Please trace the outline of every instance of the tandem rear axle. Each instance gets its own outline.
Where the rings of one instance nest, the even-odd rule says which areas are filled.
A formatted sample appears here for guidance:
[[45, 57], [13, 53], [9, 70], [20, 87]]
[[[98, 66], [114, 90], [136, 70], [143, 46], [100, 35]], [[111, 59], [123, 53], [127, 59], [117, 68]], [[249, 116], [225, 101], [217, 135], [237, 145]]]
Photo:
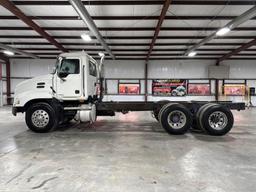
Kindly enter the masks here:
[[211, 135], [224, 135], [232, 129], [234, 121], [233, 115], [231, 110], [245, 110], [245, 103], [221, 102], [194, 101], [185, 102], [158, 101], [160, 102], [103, 102], [97, 104], [97, 116], [113, 116], [115, 112], [119, 112], [126, 113], [130, 111], [152, 111], [156, 119], [167, 132], [171, 134], [183, 134], [192, 127], [196, 129], [200, 129], [206, 132]]

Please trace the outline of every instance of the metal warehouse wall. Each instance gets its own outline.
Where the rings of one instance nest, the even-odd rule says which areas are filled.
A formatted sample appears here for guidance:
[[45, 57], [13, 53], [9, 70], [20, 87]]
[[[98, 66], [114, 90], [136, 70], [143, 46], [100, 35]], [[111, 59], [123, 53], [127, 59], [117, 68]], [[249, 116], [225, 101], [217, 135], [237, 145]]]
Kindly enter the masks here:
[[[216, 64], [214, 60], [162, 60], [160, 61], [150, 61], [148, 69], [149, 78], [170, 78], [168, 79], [177, 78], [208, 78], [208, 66]], [[12, 86], [11, 91], [14, 92], [14, 89], [17, 84], [27, 78], [29, 78], [50, 73], [55, 63], [55, 60], [49, 59], [45, 60], [31, 59], [12, 59], [11, 62], [11, 74], [12, 78], [11, 83]], [[107, 60], [105, 63], [105, 70], [106, 78], [118, 78], [122, 79], [129, 78], [144, 78], [144, 61], [138, 60], [133, 61], [115, 60], [116, 61]], [[255, 61], [251, 60], [229, 60], [224, 62], [224, 65], [230, 65], [230, 78], [256, 78], [256, 68]], [[139, 101], [144, 99], [144, 96], [116, 96], [112, 95], [104, 97], [107, 100], [128, 100]], [[189, 96], [184, 97], [180, 98], [175, 97], [170, 99], [181, 100], [212, 100], [215, 98], [212, 96], [207, 97]], [[149, 96], [148, 100], [161, 100], [167, 98], [161, 97], [155, 97]], [[245, 98], [239, 97], [230, 97], [229, 99], [240, 101]], [[252, 81], [247, 82], [252, 86], [256, 87], [256, 82]], [[116, 87], [115, 83], [110, 83], [107, 88], [111, 90], [111, 84]], [[151, 88], [151, 82], [148, 82], [149, 92]], [[145, 85], [142, 82], [142, 91]], [[256, 99], [253, 103], [256, 104]]]
[[[216, 64], [214, 60], [163, 60], [157, 61], [153, 60], [155, 61], [150, 61], [148, 68], [148, 78], [156, 78], [154, 79], [160, 78], [175, 79], [182, 78], [186, 79], [195, 78], [208, 78], [208, 66]], [[113, 61], [107, 60], [105, 63], [106, 68], [105, 70], [106, 78], [144, 78], [144, 61]], [[222, 64], [230, 66], [230, 78], [256, 78], [256, 68], [255, 61], [249, 60], [228, 60]], [[214, 96], [199, 96], [173, 97], [164, 97], [148, 96], [148, 101], [155, 101], [168, 99], [181, 100], [215, 100]], [[105, 100], [109, 101], [113, 100], [124, 101], [131, 99], [137, 101], [144, 101], [144, 96], [117, 96], [111, 95], [105, 97]], [[235, 97], [227, 97], [222, 99], [227, 99], [235, 101], [244, 101], [244, 97], [233, 96]], [[114, 82], [108, 84], [108, 89], [112, 90], [116, 90], [116, 82], [112, 81]], [[256, 81], [248, 81], [248, 85], [255, 87], [256, 85]], [[151, 88], [152, 82], [148, 81], [148, 93], [151, 93]], [[253, 103], [256, 104], [256, 98], [253, 97]], [[145, 85], [142, 83], [142, 88]], [[213, 90], [215, 85], [212, 85]]]

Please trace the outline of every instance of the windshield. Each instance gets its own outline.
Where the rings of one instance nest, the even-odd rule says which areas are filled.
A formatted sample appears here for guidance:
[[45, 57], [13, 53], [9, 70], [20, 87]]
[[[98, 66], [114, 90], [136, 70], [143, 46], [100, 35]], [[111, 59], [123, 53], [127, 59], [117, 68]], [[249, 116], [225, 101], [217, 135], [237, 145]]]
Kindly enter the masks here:
[[60, 67], [58, 68], [58, 72], [64, 72], [70, 74], [79, 74], [80, 70], [79, 71], [80, 67], [80, 64], [79, 59], [71, 59], [66, 58], [62, 59]]
[[70, 74], [79, 74], [80, 72], [80, 60], [78, 59], [68, 58], [62, 57], [58, 57], [56, 61], [55, 66], [53, 70], [52, 74], [63, 72]]

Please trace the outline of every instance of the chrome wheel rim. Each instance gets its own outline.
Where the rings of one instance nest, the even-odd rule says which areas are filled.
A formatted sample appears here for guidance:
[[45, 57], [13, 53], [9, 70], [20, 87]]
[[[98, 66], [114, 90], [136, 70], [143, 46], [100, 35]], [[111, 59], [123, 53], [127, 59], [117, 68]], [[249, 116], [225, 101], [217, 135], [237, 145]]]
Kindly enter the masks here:
[[37, 110], [32, 114], [31, 118], [33, 125], [39, 128], [42, 128], [46, 126], [47, 124], [48, 126], [49, 120], [49, 115], [45, 110], [39, 109], [41, 110]]
[[184, 127], [186, 123], [187, 119], [185, 114], [181, 111], [177, 110], [170, 112], [168, 116], [168, 124], [174, 129], [180, 129]]
[[215, 111], [217, 112], [213, 112], [209, 117], [208, 120], [210, 127], [216, 130], [220, 130], [224, 129], [227, 125], [228, 123], [228, 119], [225, 113], [224, 113], [220, 111]]

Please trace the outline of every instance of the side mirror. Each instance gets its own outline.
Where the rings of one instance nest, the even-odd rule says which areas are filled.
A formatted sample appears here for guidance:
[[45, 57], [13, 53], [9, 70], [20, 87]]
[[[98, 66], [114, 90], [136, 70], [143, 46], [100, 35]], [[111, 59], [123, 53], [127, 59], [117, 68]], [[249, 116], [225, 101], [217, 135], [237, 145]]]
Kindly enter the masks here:
[[67, 72], [58, 72], [58, 76], [61, 78], [65, 78], [70, 74]]
[[56, 70], [56, 67], [53, 67], [52, 70], [51, 74], [55, 74]]

